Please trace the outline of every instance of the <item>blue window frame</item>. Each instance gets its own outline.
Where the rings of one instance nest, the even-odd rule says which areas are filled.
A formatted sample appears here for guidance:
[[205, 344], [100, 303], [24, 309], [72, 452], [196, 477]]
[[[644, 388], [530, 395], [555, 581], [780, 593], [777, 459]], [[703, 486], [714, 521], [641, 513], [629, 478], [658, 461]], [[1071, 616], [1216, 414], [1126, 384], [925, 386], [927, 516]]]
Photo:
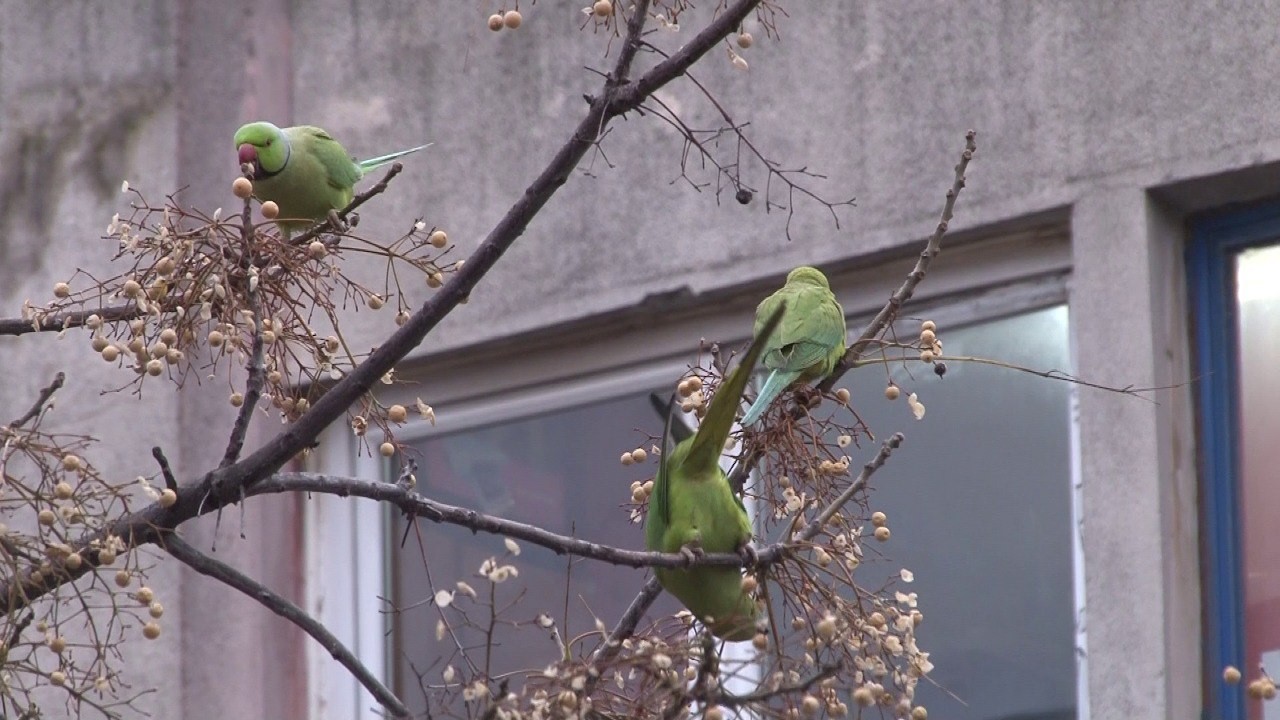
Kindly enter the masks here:
[[1234, 273], [1236, 256], [1244, 250], [1280, 242], [1280, 202], [1208, 215], [1193, 222], [1186, 256], [1193, 321], [1198, 399], [1204, 599], [1205, 717], [1214, 720], [1245, 720], [1248, 716], [1243, 688], [1227, 686], [1220, 671], [1227, 665], [1239, 666], [1248, 678], [1256, 668], [1245, 667], [1245, 601], [1243, 589], [1240, 489], [1241, 465], [1239, 447], [1240, 433], [1238, 312]]

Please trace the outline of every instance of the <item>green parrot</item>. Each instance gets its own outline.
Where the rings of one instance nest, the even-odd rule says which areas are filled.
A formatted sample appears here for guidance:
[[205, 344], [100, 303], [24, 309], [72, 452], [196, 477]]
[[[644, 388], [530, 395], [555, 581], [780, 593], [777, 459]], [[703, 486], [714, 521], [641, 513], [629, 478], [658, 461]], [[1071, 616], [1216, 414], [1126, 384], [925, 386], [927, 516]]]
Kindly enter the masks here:
[[[663, 451], [646, 519], [646, 547], [652, 551], [686, 554], [736, 552], [751, 556], [752, 524], [740, 497], [733, 493], [719, 460], [730, 433], [743, 391], [765, 344], [760, 336], [751, 345], [739, 366], [722, 381], [696, 433], [667, 450], [672, 426], [672, 413], [668, 413], [663, 440]], [[658, 581], [710, 629], [715, 636], [730, 641], [751, 640], [755, 635], [758, 610], [752, 594], [742, 589], [742, 573], [738, 567], [696, 567], [687, 569], [654, 568]], [[771, 317], [765, 318], [764, 328], [770, 332], [779, 324], [785, 305], [780, 304]]]
[[330, 212], [344, 209], [353, 200], [355, 184], [368, 172], [428, 146], [421, 146], [357, 162], [323, 129], [312, 126], [278, 127], [270, 122], [255, 122], [240, 126], [234, 137], [240, 163], [253, 165], [254, 194], [262, 201], [274, 201], [279, 207], [279, 226], [286, 237], [294, 231], [302, 230], [327, 217]]
[[[764, 343], [763, 366], [771, 371], [757, 397], [742, 419], [743, 427], [755, 424], [779, 394], [794, 383], [814, 381], [831, 373], [845, 352], [846, 328], [844, 312], [831, 290], [824, 274], [814, 267], [802, 266], [790, 271], [783, 287], [758, 304], [755, 322], [755, 340]], [[763, 341], [767, 320], [783, 302], [790, 308], [775, 332]]]

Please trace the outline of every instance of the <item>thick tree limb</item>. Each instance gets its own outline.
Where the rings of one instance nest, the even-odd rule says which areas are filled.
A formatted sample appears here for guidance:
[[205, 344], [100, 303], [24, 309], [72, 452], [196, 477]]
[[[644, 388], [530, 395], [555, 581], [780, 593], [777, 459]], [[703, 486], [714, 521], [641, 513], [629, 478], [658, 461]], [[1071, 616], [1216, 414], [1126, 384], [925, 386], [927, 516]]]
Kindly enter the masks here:
[[384, 708], [396, 718], [409, 718], [411, 714], [403, 702], [374, 676], [349, 649], [321, 623], [292, 603], [263, 585], [228, 565], [203, 554], [175, 534], [170, 534], [163, 540], [163, 547], [168, 553], [196, 571], [224, 583], [248, 596], [300, 628], [318, 642], [364, 686]]

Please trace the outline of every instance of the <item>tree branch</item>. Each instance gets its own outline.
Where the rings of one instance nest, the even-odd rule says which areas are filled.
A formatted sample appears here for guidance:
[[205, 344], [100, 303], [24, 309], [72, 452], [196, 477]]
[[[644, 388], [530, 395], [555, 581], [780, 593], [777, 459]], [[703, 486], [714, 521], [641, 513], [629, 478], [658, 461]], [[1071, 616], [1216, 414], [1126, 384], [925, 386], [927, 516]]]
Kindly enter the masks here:
[[924, 278], [932, 261], [941, 251], [941, 242], [953, 217], [955, 203], [966, 182], [965, 172], [977, 148], [975, 130], [968, 130], [965, 139], [965, 147], [956, 166], [953, 184], [946, 194], [940, 220], [913, 268], [888, 301], [868, 324], [858, 338], [848, 347], [844, 356], [831, 374], [816, 388], [822, 392], [828, 392], [843, 375], [861, 356], [864, 351], [896, 317], [901, 308], [912, 296], [916, 288]]
[[83, 326], [90, 316], [97, 315], [105, 322], [127, 321], [142, 316], [135, 304], [90, 310], [79, 310], [60, 313], [46, 314], [35, 308], [33, 319], [15, 318], [0, 319], [0, 335], [19, 335], [35, 332], [60, 331], [64, 329]]
[[17, 430], [40, 414], [45, 406], [50, 400], [56, 391], [63, 387], [65, 380], [65, 373], [58, 372], [50, 385], [42, 389], [32, 407], [22, 416], [9, 425], [9, 430]]
[[322, 624], [295, 605], [263, 585], [228, 565], [205, 555], [176, 535], [171, 533], [161, 544], [168, 553], [196, 571], [222, 582], [255, 600], [271, 611], [299, 627], [318, 642], [364, 686], [384, 708], [396, 718], [410, 718], [410, 712], [401, 700], [385, 686]]

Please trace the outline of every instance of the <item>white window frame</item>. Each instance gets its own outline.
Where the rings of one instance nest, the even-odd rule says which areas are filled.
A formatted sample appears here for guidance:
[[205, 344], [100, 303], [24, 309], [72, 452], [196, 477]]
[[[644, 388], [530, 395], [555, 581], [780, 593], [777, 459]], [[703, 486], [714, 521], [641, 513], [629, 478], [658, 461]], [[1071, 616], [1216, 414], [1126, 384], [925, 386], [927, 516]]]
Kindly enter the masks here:
[[[713, 312], [675, 313], [654, 327], [622, 335], [599, 332], [554, 346], [529, 348], [466, 362], [425, 358], [417, 369], [399, 371], [414, 383], [383, 388], [382, 401], [410, 406], [420, 395], [436, 409], [437, 425], [415, 421], [398, 432], [398, 439], [408, 442], [650, 390], [673, 383], [695, 358], [699, 337], [733, 344], [747, 341], [755, 301], [769, 291], [753, 288], [741, 301], [723, 300]], [[384, 542], [390, 515], [373, 501], [316, 495], [304, 507], [307, 608], [356, 653], [374, 675], [388, 680], [387, 617], [377, 598], [390, 592], [389, 566]], [[949, 246], [903, 315], [932, 318], [945, 328], [976, 324], [1067, 302], [1071, 252], [1066, 225], [1055, 221], [980, 241]], [[373, 698], [320, 647], [307, 645], [310, 720], [375, 720], [382, 717]], [[1077, 398], [1073, 387], [1070, 409], [1072, 555], [1076, 634], [1078, 720], [1089, 718], [1084, 560], [1080, 534], [1081, 488]], [[849, 318], [870, 318], [898, 284], [913, 260], [900, 256], [868, 268], [828, 272], [832, 286]], [[382, 459], [356, 453], [356, 440], [344, 422], [327, 429], [309, 463], [311, 470], [384, 478]], [[850, 331], [857, 332], [863, 325], [851, 320]]]

